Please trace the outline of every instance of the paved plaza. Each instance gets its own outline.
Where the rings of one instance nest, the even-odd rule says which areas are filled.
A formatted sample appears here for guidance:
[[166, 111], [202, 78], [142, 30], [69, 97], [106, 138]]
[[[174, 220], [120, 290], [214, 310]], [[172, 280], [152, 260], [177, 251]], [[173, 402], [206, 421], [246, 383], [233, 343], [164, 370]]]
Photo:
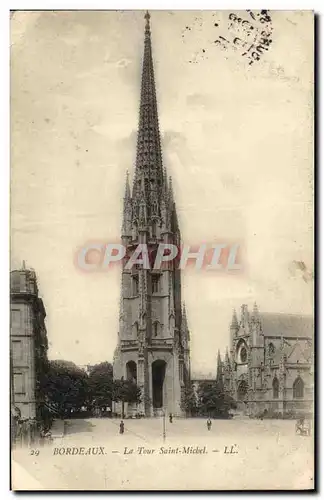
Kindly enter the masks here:
[[311, 488], [313, 484], [313, 438], [295, 435], [295, 421], [238, 419], [228, 420], [214, 420], [211, 431], [207, 430], [206, 421], [202, 419], [176, 419], [172, 424], [165, 422], [165, 441], [163, 437], [163, 418], [137, 420], [125, 420], [125, 434], [119, 435], [119, 420], [103, 419], [74, 420], [66, 422], [66, 436], [54, 439], [54, 443], [39, 449], [39, 455], [28, 449], [13, 450], [13, 486], [17, 489], [31, 488], [36, 489], [100, 489], [206, 489], [253, 489], [266, 488], [270, 489]]

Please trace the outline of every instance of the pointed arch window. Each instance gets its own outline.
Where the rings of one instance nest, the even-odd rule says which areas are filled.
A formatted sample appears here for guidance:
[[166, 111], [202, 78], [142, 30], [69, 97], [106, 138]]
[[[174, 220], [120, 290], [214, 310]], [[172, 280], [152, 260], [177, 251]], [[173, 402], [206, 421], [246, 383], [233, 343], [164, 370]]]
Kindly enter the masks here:
[[132, 233], [132, 239], [135, 240], [136, 240], [138, 232], [138, 226], [136, 220], [133, 224]]
[[135, 296], [139, 294], [139, 279], [138, 275], [134, 275], [133, 277], [132, 275], [132, 296]]
[[268, 347], [268, 352], [270, 357], [274, 356], [275, 352], [275, 347], [273, 343], [271, 342]]
[[[157, 215], [158, 211], [158, 206], [156, 201], [154, 201], [152, 205], [152, 211], [153, 215]], [[155, 220], [154, 222], [156, 223]]]
[[133, 325], [132, 331], [133, 335], [133, 337], [135, 340], [138, 336], [138, 323], [136, 320]]
[[158, 337], [159, 333], [159, 322], [157, 321], [156, 320], [153, 324], [153, 337]]
[[159, 293], [160, 291], [160, 275], [153, 275], [151, 279], [152, 283], [152, 293]]
[[293, 385], [293, 398], [295, 399], [299, 399], [304, 397], [304, 383], [301, 377], [299, 376], [298, 376], [295, 381]]
[[131, 360], [132, 361], [127, 362], [126, 365], [126, 380], [130, 381], [136, 384], [137, 382], [137, 366], [135, 362]]
[[[157, 226], [157, 224], [155, 220], [152, 223], [152, 237], [155, 238], [156, 238]], [[154, 204], [153, 207], [153, 213], [157, 213], [154, 210]]]
[[273, 399], [278, 399], [279, 395], [279, 381], [277, 377], [276, 376], [273, 380], [272, 386], [273, 392]]

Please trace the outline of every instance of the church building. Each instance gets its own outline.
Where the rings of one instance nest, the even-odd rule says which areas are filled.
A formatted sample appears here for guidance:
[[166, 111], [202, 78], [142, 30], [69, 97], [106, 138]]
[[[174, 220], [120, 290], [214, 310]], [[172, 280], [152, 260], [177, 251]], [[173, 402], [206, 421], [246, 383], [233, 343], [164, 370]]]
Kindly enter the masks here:
[[[181, 296], [181, 271], [175, 268], [175, 261], [167, 262], [163, 269], [145, 269], [138, 263], [129, 270], [124, 261], [122, 273], [118, 341], [114, 356], [113, 370], [115, 379], [133, 380], [141, 388], [142, 400], [139, 405], [129, 403], [126, 410], [127, 414], [138, 413], [147, 416], [157, 415], [163, 412], [178, 415], [182, 414], [181, 405], [182, 391], [190, 379], [189, 333], [185, 308]], [[166, 169], [163, 167], [160, 138], [151, 41], [150, 14], [146, 13], [144, 50], [135, 172], [131, 189], [127, 173], [124, 199], [121, 241], [129, 254], [140, 244], [146, 244], [151, 254], [155, 253], [159, 243], [171, 243], [179, 247], [181, 240], [171, 179], [167, 177]], [[114, 412], [120, 413], [120, 405], [115, 404]]]
[[226, 350], [225, 361], [219, 361], [225, 391], [232, 396], [238, 405], [238, 410], [249, 415], [254, 415], [264, 411], [272, 411], [283, 415], [289, 413], [297, 413], [301, 411], [312, 411], [313, 399], [313, 332], [314, 326], [312, 317], [299, 315], [271, 313], [259, 313], [256, 304], [250, 314], [246, 305], [242, 305], [239, 319], [234, 311], [230, 327], [230, 351]]

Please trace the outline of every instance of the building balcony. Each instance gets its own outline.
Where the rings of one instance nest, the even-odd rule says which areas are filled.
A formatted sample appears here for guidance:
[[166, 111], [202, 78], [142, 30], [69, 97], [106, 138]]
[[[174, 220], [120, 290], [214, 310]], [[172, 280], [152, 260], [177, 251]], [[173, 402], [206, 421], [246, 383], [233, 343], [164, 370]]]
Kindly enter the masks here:
[[138, 346], [138, 341], [135, 339], [131, 339], [129, 340], [121, 340], [121, 347], [122, 349], [133, 348], [137, 348]]
[[173, 338], [152, 338], [151, 341], [151, 346], [155, 348], [172, 348], [173, 346]]

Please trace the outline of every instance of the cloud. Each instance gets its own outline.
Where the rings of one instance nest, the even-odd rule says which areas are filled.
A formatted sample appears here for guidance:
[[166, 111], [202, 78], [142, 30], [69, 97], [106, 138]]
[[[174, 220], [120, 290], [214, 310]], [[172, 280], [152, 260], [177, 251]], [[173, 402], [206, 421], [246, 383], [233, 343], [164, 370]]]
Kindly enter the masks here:
[[195, 94], [191, 94], [187, 96], [186, 101], [189, 106], [198, 107], [207, 107], [213, 104], [213, 100], [210, 96], [196, 93]]

